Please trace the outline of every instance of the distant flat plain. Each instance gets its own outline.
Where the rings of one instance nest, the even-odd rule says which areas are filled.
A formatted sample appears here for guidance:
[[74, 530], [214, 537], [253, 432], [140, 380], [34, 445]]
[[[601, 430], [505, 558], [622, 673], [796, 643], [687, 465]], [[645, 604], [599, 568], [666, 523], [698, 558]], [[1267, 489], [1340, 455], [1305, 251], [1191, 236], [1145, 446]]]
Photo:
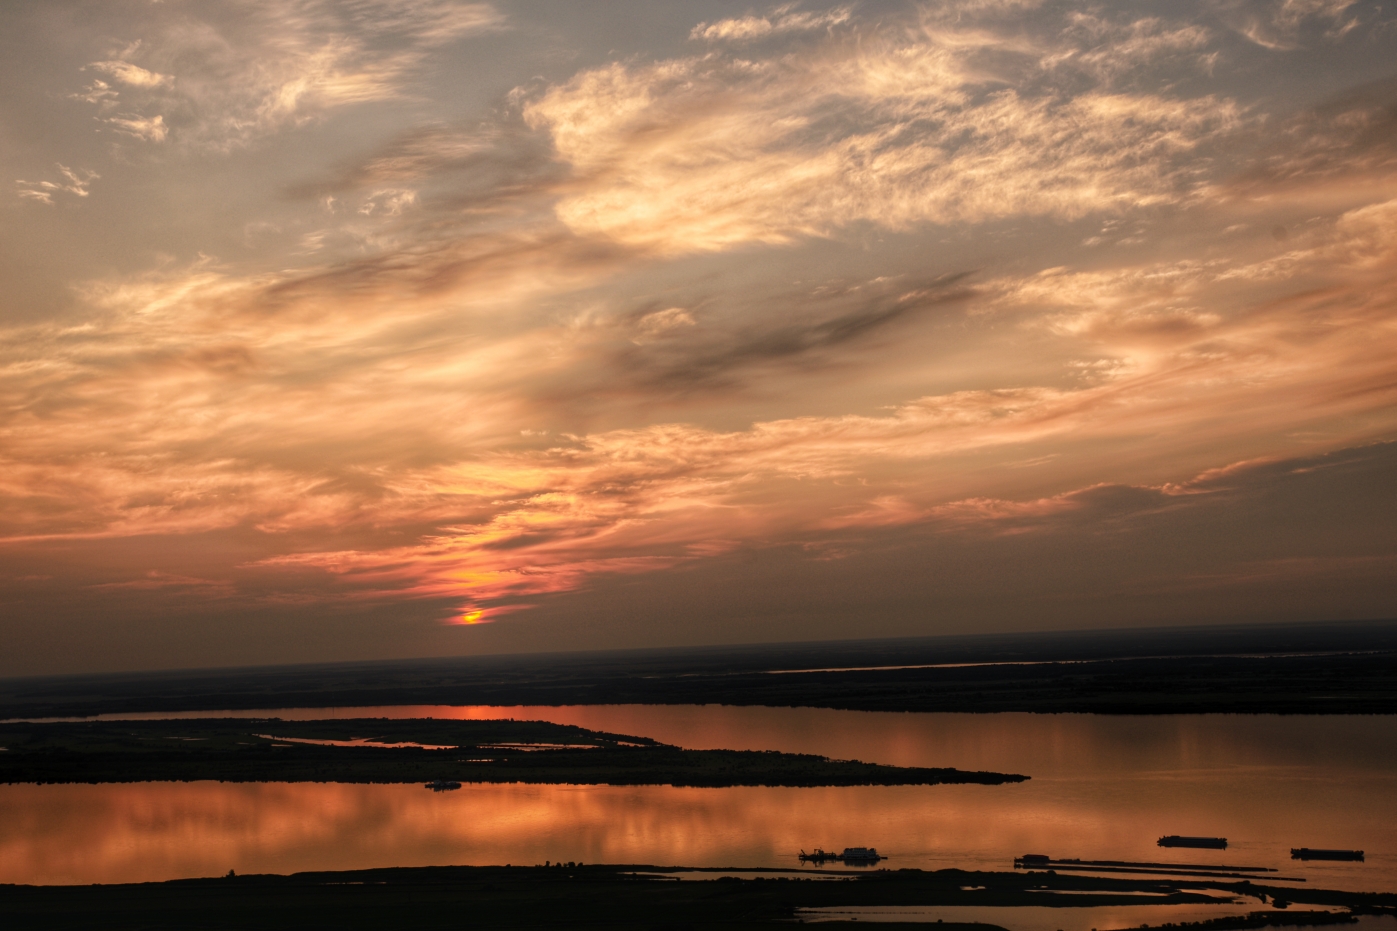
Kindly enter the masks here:
[[1210, 713], [1397, 714], [1397, 620], [1308, 624], [1011, 634], [565, 654], [503, 656], [0, 680], [0, 719], [89, 716], [103, 713], [421, 704], [476, 705], [705, 704], [826, 707], [850, 710], [1131, 714]]

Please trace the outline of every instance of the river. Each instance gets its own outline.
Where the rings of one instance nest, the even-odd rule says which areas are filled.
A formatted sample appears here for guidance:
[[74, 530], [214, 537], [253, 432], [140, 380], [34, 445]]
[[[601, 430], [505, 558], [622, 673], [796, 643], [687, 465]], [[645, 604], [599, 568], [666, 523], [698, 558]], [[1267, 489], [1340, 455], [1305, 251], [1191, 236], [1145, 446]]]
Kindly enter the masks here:
[[[1053, 857], [1266, 866], [1314, 886], [1366, 891], [1397, 891], [1397, 716], [1154, 716], [903, 714], [806, 709], [705, 706], [403, 707], [258, 711], [256, 717], [434, 717], [544, 720], [657, 739], [689, 748], [770, 749], [897, 764], [1027, 773], [1033, 779], [1019, 785], [804, 788], [697, 788], [468, 784], [457, 792], [431, 793], [416, 785], [162, 783], [0, 786], [0, 883], [129, 882], [209, 875], [440, 864], [534, 864], [544, 860], [730, 867], [795, 867], [802, 847], [877, 846], [889, 867], [1009, 869], [1013, 856], [1039, 852]], [[1364, 849], [1363, 863], [1295, 862], [1288, 852], [1300, 846]], [[1227, 851], [1163, 850], [1154, 841], [1163, 834], [1227, 836]], [[197, 716], [254, 716], [245, 712], [204, 712]]]

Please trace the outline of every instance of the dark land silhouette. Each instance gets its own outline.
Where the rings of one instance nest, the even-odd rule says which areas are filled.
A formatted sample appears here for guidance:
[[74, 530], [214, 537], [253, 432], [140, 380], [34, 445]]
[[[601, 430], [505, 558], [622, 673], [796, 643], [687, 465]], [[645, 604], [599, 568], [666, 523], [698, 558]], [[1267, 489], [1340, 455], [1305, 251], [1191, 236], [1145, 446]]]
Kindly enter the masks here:
[[0, 719], [197, 710], [375, 706], [407, 704], [558, 705], [627, 703], [804, 706], [859, 710], [1132, 714], [1198, 713], [1397, 714], [1397, 620], [1309, 624], [1007, 634], [557, 654], [545, 654], [10, 679], [0, 681]]
[[[1248, 914], [1166, 927], [1199, 931], [1352, 924], [1355, 914], [1386, 914], [1397, 908], [1397, 894], [1348, 892], [1204, 878], [1130, 879], [1047, 872], [1012, 873], [960, 871], [876, 870], [839, 881], [821, 881], [793, 870], [757, 878], [706, 878], [707, 871], [645, 866], [568, 865], [402, 868], [180, 880], [159, 883], [77, 886], [0, 886], [0, 908], [14, 927], [132, 929], [266, 929], [491, 928], [726, 929], [788, 928], [800, 908], [871, 906], [1024, 906], [1028, 905], [1117, 906], [1140, 903], [1140, 893], [1150, 893], [1149, 904], [1200, 904], [1220, 894], [1256, 898], [1257, 908]], [[937, 931], [995, 931], [997, 925], [937, 923]], [[879, 929], [928, 928], [926, 924], [878, 923]], [[860, 927], [868, 922], [837, 921], [820, 924], [825, 928]], [[674, 881], [682, 871], [695, 881]]]
[[997, 784], [1025, 781], [1024, 775], [882, 765], [771, 751], [687, 750], [646, 739], [536, 721], [473, 721], [350, 719], [287, 722], [276, 720], [198, 719], [0, 724], [0, 783], [96, 783], [194, 780], [363, 783], [504, 782], [725, 787], [743, 785], [798, 786], [896, 785], [958, 783]]

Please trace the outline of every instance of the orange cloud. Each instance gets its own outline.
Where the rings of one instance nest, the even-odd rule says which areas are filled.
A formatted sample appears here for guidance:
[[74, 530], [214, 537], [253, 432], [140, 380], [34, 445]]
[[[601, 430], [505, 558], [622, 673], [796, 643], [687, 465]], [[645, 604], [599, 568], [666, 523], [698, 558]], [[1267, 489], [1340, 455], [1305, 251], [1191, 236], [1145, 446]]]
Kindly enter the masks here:
[[976, 222], [1007, 216], [1075, 216], [1175, 202], [1188, 196], [1190, 184], [1174, 160], [1235, 127], [1243, 117], [1235, 103], [1212, 97], [1182, 99], [1094, 90], [1069, 97], [1052, 86], [993, 90], [970, 63], [986, 46], [1026, 56], [1046, 52], [984, 35], [957, 33], [929, 25], [914, 31], [887, 30], [856, 42], [849, 37], [762, 64], [718, 54], [631, 67], [616, 64], [582, 73], [530, 103], [523, 112], [530, 125], [549, 132], [561, 157], [587, 182], [564, 193], [555, 209], [571, 230], [669, 254], [730, 248], [750, 242], [784, 243], [801, 236], [825, 236], [861, 220], [899, 229], [930, 223]]
[[[1171, 19], [1028, 5], [963, 3], [870, 22], [851, 6], [811, 13], [792, 8], [695, 23], [682, 55], [625, 57], [514, 88], [489, 115], [429, 110], [312, 169], [279, 170], [232, 239], [206, 236], [178, 258], [152, 258], [148, 242], [116, 264], [82, 255], [47, 292], [69, 295], [62, 312], [15, 314], [0, 332], [0, 546], [50, 554], [83, 540], [112, 560], [86, 581], [104, 593], [206, 594], [236, 604], [422, 602], [468, 627], [610, 578], [680, 570], [733, 551], [839, 536], [843, 545], [912, 527], [1006, 533], [1110, 511], [1102, 502], [1118, 492], [1163, 508], [1214, 490], [1206, 470], [1359, 446], [1397, 431], [1397, 169], [1384, 84], [1283, 117], [1209, 70], [1219, 54], [1267, 55], [1201, 14]], [[159, 145], [150, 159], [225, 159], [227, 151], [329, 121], [349, 106], [405, 97], [453, 42], [506, 26], [494, 6], [422, 2], [262, 7], [234, 25], [157, 22], [142, 44], [85, 55], [100, 80], [73, 107]], [[81, 225], [118, 169], [68, 170], [20, 185], [9, 209]], [[1354, 14], [1342, 3], [1278, 13], [1268, 28], [1298, 37]], [[183, 539], [217, 534], [228, 548], [174, 566]], [[197, 186], [178, 189], [191, 211], [210, 198]]]
[[[1307, 246], [1287, 251], [1284, 264], [1176, 265], [1102, 273], [1061, 272], [994, 284], [992, 305], [1096, 308], [1030, 318], [1119, 360], [1076, 386], [966, 391], [917, 399], [884, 414], [775, 419], [730, 432], [677, 423], [575, 436], [541, 449], [478, 448], [467, 458], [419, 470], [370, 456], [325, 474], [317, 451], [338, 444], [342, 423], [389, 441], [400, 431], [409, 447], [443, 428], [429, 379], [412, 372], [368, 377], [395, 390], [369, 395], [337, 377], [306, 396], [267, 390], [283, 375], [257, 372], [275, 358], [275, 340], [264, 339], [255, 361], [211, 364], [155, 355], [165, 315], [190, 303], [221, 310], [249, 287], [198, 269], [169, 289], [121, 286], [99, 292], [128, 330], [107, 330], [99, 350], [88, 333], [53, 333], [54, 344], [83, 347], [38, 367], [13, 359], [7, 372], [11, 393], [66, 383], [80, 405], [69, 438], [48, 419], [13, 431], [6, 487], [11, 500], [30, 502], [7, 527], [8, 538], [181, 533], [247, 524], [272, 537], [363, 527], [366, 532], [411, 524], [436, 528], [411, 545], [276, 554], [247, 564], [254, 569], [316, 568], [341, 579], [357, 597], [458, 598], [479, 621], [496, 605], [576, 589], [598, 574], [649, 572], [679, 565], [717, 538], [733, 545], [794, 537], [816, 527], [869, 528], [926, 520], [993, 520], [1050, 513], [1074, 506], [1069, 496], [1017, 504], [957, 495], [969, 479], [957, 459], [1065, 449], [1091, 438], [1188, 433], [1213, 459], [1309, 424], [1329, 424], [1329, 444], [1357, 442], [1389, 423], [1394, 310], [1397, 210], [1391, 201], [1343, 214]], [[1240, 309], [1228, 307], [1233, 282], [1257, 277], [1306, 284], [1301, 292]], [[505, 404], [488, 420], [438, 446], [448, 461], [472, 436], [502, 439], [516, 409]], [[133, 433], [130, 394], [169, 398]], [[328, 330], [310, 322], [298, 337], [343, 352]], [[181, 448], [224, 443], [224, 457], [189, 459]], [[310, 446], [306, 466], [280, 452], [297, 438]], [[67, 459], [93, 442], [105, 435], [103, 457]], [[1160, 325], [1152, 303], [1188, 320], [1187, 325]], [[1314, 287], [1334, 267], [1342, 267], [1345, 284]], [[109, 340], [144, 337], [122, 358]], [[1168, 453], [1182, 469], [1200, 454]], [[240, 400], [227, 409], [213, 402], [223, 391]], [[123, 396], [102, 413], [98, 396]], [[1342, 428], [1343, 418], [1358, 415], [1367, 423]], [[850, 482], [876, 471], [882, 480]], [[1210, 318], [1195, 308], [1219, 306]]]
[[94, 104], [104, 114], [123, 106], [118, 115], [100, 117], [120, 133], [148, 142], [165, 142], [171, 131], [170, 116], [178, 121], [177, 139], [222, 150], [248, 144], [261, 136], [314, 120], [337, 108], [403, 96], [406, 83], [431, 50], [462, 37], [503, 29], [506, 19], [491, 4], [416, 0], [405, 3], [368, 2], [343, 5], [312, 1], [295, 4], [240, 3], [237, 16], [223, 22], [190, 14], [166, 22], [155, 16], [152, 35], [127, 47], [118, 58], [90, 62], [85, 69], [101, 73], [123, 86], [120, 90], [99, 79], [73, 97]]

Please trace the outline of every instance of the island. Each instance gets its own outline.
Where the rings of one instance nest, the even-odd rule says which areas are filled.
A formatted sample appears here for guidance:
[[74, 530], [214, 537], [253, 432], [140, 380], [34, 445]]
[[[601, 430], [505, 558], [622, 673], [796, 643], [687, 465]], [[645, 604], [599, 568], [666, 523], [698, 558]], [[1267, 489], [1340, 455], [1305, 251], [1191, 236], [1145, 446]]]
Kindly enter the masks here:
[[456, 783], [546, 783], [692, 786], [696, 787], [998, 784], [1024, 782], [1026, 775], [938, 768], [901, 767], [782, 752], [684, 749], [642, 737], [619, 735], [541, 721], [408, 719], [342, 719], [287, 721], [274, 718], [187, 719], [0, 723], [0, 783], [107, 783], [161, 781], [415, 783], [446, 789]]

